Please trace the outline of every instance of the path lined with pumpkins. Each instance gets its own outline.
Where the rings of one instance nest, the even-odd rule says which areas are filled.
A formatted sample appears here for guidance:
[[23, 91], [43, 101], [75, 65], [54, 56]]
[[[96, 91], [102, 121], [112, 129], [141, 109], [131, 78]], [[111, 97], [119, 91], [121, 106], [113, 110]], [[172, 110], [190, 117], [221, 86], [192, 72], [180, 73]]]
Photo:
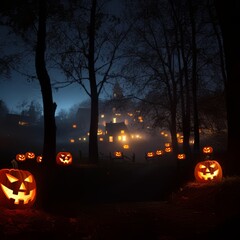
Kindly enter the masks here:
[[[223, 189], [228, 190], [225, 186], [230, 184], [233, 188], [231, 194], [233, 194], [240, 185], [239, 179], [223, 178], [221, 166], [216, 160], [209, 159], [209, 157], [213, 150], [211, 147], [206, 147], [202, 149], [206, 157], [203, 161], [197, 163], [194, 173], [195, 181], [188, 184], [180, 188], [178, 192], [174, 193], [165, 201], [120, 203], [98, 204], [82, 204], [71, 206], [71, 211], [56, 214], [47, 213], [34, 206], [37, 196], [37, 186], [36, 181], [32, 173], [26, 170], [15, 168], [7, 169], [5, 168], [0, 170], [0, 178], [1, 182], [0, 195], [0, 205], [1, 211], [0, 224], [0, 235], [7, 239], [18, 235], [34, 237], [34, 233], [41, 237], [46, 236], [50, 236], [71, 238], [80, 237], [84, 239], [132, 239], [134, 238], [126, 238], [132, 235], [136, 239], [146, 235], [147, 239], [153, 239], [157, 236], [165, 237], [171, 239], [189, 239], [203, 236], [207, 233], [211, 235], [215, 234], [221, 224], [225, 224], [226, 220], [235, 216], [237, 207], [234, 198], [228, 200], [229, 193], [225, 193]], [[72, 155], [68, 152], [60, 152], [55, 159], [63, 165], [67, 162], [72, 162]], [[30, 152], [16, 155], [16, 161], [24, 161], [28, 158], [38, 161], [42, 161], [42, 159]], [[227, 208], [225, 203], [226, 199], [230, 204]], [[14, 161], [11, 165], [16, 166], [19, 165]], [[240, 201], [240, 195], [236, 198]]]

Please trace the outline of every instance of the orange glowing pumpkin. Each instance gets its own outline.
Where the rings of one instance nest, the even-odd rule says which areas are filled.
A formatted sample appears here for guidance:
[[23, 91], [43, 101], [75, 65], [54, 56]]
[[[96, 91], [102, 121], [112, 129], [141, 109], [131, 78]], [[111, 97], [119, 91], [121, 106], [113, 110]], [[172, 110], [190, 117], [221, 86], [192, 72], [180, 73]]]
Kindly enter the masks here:
[[165, 150], [165, 152], [169, 152], [167, 153], [172, 152], [172, 147], [166, 147]]
[[197, 182], [207, 182], [212, 181], [217, 182], [222, 180], [222, 170], [221, 166], [218, 161], [214, 160], [203, 160], [205, 161], [201, 161], [196, 164], [194, 172], [195, 178]]
[[122, 158], [123, 157], [123, 153], [119, 151], [115, 151], [114, 154], [115, 157], [118, 158]]
[[179, 153], [177, 156], [178, 159], [180, 160], [184, 160], [186, 157], [187, 156], [183, 153]]
[[25, 155], [26, 159], [34, 159], [35, 157], [35, 153], [33, 152], [26, 152]]
[[56, 155], [56, 160], [57, 164], [62, 165], [71, 165], [73, 160], [72, 154], [69, 152], [58, 152], [57, 157]]
[[43, 158], [41, 155], [37, 156], [36, 159], [37, 163], [41, 163]]
[[165, 147], [170, 147], [172, 145], [168, 142], [166, 142], [165, 145]]
[[25, 154], [19, 153], [16, 155], [16, 160], [19, 161], [25, 161], [26, 159], [26, 158]]
[[23, 209], [30, 208], [34, 203], [36, 199], [36, 191], [37, 193], [36, 182], [34, 176], [29, 171], [16, 169], [1, 169], [0, 172], [0, 205], [11, 209]]
[[158, 156], [162, 156], [164, 153], [164, 151], [162, 150], [156, 150], [156, 155]]
[[153, 158], [155, 155], [155, 153], [151, 151], [152, 152], [147, 152], [146, 155], [147, 158]]
[[204, 146], [202, 150], [204, 154], [209, 154], [213, 152], [213, 148], [210, 146], [205, 146], [205, 148]]

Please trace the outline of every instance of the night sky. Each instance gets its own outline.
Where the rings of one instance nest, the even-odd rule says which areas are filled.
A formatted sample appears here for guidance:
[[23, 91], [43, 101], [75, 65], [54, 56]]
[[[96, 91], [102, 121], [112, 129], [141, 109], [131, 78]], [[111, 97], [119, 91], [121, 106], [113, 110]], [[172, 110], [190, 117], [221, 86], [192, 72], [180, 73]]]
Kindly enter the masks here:
[[[28, 104], [32, 101], [39, 102], [42, 106], [42, 99], [40, 87], [38, 80], [32, 81], [28, 81], [27, 78], [13, 71], [10, 78], [6, 79], [1, 76], [0, 83], [0, 100], [3, 100], [11, 113], [17, 113], [20, 111], [18, 108], [25, 100]], [[52, 89], [53, 95], [53, 101], [57, 103], [57, 107], [56, 116], [61, 109], [67, 110], [76, 104], [89, 100], [89, 96], [85, 92], [80, 86], [80, 85], [76, 83], [64, 88], [58, 90]], [[121, 7], [121, 1], [117, 0], [111, 0], [109, 7], [116, 15]], [[2, 39], [6, 35], [6, 41], [10, 42], [9, 38], [4, 29], [3, 30], [1, 26], [0, 30]], [[63, 77], [55, 75], [50, 77], [52, 82], [56, 79]], [[16, 39], [12, 41], [16, 43]], [[15, 44], [12, 45], [15, 46]], [[105, 96], [99, 96], [104, 97]]]
[[[23, 101], [27, 101], [29, 104], [32, 100], [42, 104], [42, 99], [40, 87], [39, 83], [37, 80], [30, 82], [28, 81], [18, 74], [14, 74], [10, 79], [2, 80], [0, 82], [0, 98], [4, 101], [8, 108], [11, 113], [15, 113], [19, 111], [17, 107], [23, 103]], [[73, 84], [73, 85], [57, 90], [53, 89], [53, 99], [57, 104], [57, 108], [56, 115], [62, 109], [68, 109], [74, 105], [82, 102], [89, 99], [85, 92], [81, 89], [79, 84]]]

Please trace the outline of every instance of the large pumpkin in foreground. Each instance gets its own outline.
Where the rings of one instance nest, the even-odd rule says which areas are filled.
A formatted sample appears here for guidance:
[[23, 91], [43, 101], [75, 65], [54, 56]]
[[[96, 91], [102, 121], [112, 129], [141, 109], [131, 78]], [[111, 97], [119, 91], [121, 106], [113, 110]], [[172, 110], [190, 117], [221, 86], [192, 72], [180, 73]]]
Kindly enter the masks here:
[[7, 208], [14, 209], [23, 209], [30, 208], [34, 203], [36, 199], [36, 191], [37, 191], [35, 178], [34, 177], [29, 171], [16, 169], [1, 169], [0, 172], [0, 205]]
[[196, 181], [199, 182], [204, 182], [215, 181], [217, 182], [222, 180], [222, 170], [221, 166], [218, 161], [214, 160], [207, 160], [197, 163], [197, 165], [195, 167], [194, 173]]

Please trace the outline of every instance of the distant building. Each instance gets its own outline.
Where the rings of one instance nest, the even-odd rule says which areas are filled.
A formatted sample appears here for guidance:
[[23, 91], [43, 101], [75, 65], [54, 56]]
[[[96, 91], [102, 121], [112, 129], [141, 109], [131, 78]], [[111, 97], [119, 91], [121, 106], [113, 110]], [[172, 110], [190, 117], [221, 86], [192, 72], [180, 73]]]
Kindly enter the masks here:
[[128, 129], [124, 122], [115, 123], [109, 122], [111, 123], [106, 123], [105, 134], [108, 139], [108, 142], [118, 142], [116, 141], [125, 142], [129, 142], [130, 138], [130, 134]]

